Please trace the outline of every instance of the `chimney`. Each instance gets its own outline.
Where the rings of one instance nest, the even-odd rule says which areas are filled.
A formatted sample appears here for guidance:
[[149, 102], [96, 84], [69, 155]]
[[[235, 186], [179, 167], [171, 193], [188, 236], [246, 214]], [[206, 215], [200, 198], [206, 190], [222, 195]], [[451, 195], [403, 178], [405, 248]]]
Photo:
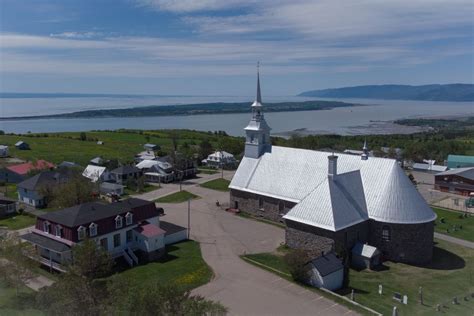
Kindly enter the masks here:
[[328, 157], [328, 176], [332, 178], [333, 177], [337, 175], [337, 160], [338, 156], [336, 156], [333, 154], [329, 156]]

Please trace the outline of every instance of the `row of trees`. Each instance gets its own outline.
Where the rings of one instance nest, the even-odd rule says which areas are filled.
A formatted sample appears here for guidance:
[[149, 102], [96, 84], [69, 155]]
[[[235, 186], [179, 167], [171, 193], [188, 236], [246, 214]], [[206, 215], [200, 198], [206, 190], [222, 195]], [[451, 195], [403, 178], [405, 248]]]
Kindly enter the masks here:
[[[30, 305], [21, 307], [37, 309], [48, 315], [86, 315], [90, 316], [101, 315], [225, 315], [227, 311], [222, 305], [191, 294], [171, 284], [162, 284], [157, 281], [149, 281], [138, 286], [125, 277], [118, 275], [113, 275], [113, 261], [109, 254], [101, 248], [92, 240], [86, 240], [79, 245], [73, 247], [74, 264], [69, 266], [66, 273], [61, 274], [58, 279], [53, 285], [43, 288], [36, 294], [28, 294]], [[15, 235], [0, 240], [0, 278], [9, 286], [19, 289], [33, 276], [32, 271], [36, 262], [24, 256], [27, 246], [21, 243]]]

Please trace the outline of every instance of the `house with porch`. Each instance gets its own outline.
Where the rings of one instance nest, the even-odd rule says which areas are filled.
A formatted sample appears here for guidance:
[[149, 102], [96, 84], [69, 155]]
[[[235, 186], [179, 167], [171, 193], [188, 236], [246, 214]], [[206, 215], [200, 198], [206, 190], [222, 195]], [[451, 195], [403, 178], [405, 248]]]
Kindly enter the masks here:
[[117, 168], [111, 171], [110, 172], [110, 180], [111, 180], [119, 184], [125, 185], [128, 181], [132, 180], [136, 180], [142, 176], [142, 171], [138, 168], [134, 166], [129, 165], [125, 165]]
[[[160, 213], [153, 202], [133, 198], [113, 203], [93, 202], [86, 203], [38, 216], [35, 227], [32, 232], [22, 236], [24, 240], [34, 245], [42, 263], [60, 272], [64, 265], [72, 261], [72, 248], [86, 239], [90, 239], [94, 241], [114, 258], [123, 257], [130, 266], [158, 259], [164, 254], [166, 245], [187, 239], [187, 232], [186, 228], [160, 221]], [[165, 229], [159, 226], [164, 223]]]

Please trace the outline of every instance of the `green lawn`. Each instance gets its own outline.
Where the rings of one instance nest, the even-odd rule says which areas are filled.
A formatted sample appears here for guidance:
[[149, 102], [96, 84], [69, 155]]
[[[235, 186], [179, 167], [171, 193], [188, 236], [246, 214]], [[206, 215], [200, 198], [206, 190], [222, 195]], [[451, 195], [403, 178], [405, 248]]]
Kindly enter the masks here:
[[[464, 301], [464, 296], [474, 292], [474, 250], [438, 240], [434, 252], [433, 263], [426, 267], [417, 267], [399, 263], [385, 262], [382, 271], [370, 271], [366, 270], [360, 271], [350, 270], [349, 279], [349, 287], [354, 289], [356, 301], [386, 315], [391, 315], [393, 306], [397, 306], [401, 315], [434, 315], [436, 304], [446, 303], [447, 308], [442, 309], [446, 315], [471, 315], [474, 308], [474, 298]], [[242, 256], [282, 272], [280, 274], [268, 268], [270, 272], [275, 273], [284, 278], [291, 279], [285, 276], [289, 271], [281, 255], [273, 253], [261, 253]], [[409, 305], [404, 305], [392, 299], [394, 291], [408, 296]], [[423, 286], [424, 298], [424, 306], [417, 303], [419, 286]], [[384, 293], [381, 297], [378, 293], [378, 284], [383, 284]], [[458, 297], [460, 305], [452, 305], [451, 301], [454, 296]], [[349, 296], [350, 289], [338, 291], [340, 294]]]
[[187, 241], [176, 244], [167, 247], [167, 258], [159, 262], [154, 262], [132, 268], [120, 273], [113, 277], [121, 277], [129, 279], [133, 286], [141, 286], [145, 283], [149, 282], [158, 281], [163, 284], [174, 284], [186, 290], [190, 290], [207, 283], [211, 280], [213, 274], [212, 271], [202, 258], [199, 243], [192, 241]]
[[212, 175], [217, 173], [216, 169], [212, 169], [198, 168], [198, 173], [207, 174]]
[[230, 181], [222, 178], [218, 178], [204, 183], [199, 186], [204, 187], [210, 189], [221, 191], [225, 191], [225, 192], [229, 191], [229, 188], [228, 187], [230, 183]]
[[1, 281], [0, 284], [0, 315], [42, 315], [38, 310], [33, 309], [35, 297], [33, 291], [26, 287], [20, 287], [17, 294], [16, 289], [9, 287]]
[[142, 192], [138, 193], [134, 190], [132, 190], [127, 187], [124, 190], [125, 195], [134, 195], [141, 194], [149, 192], [160, 189], [160, 187], [147, 184], [144, 188]]
[[[437, 215], [435, 230], [437, 232], [474, 242], [474, 216], [470, 215], [467, 218], [461, 217], [464, 213], [437, 208], [433, 208]], [[456, 226], [456, 230], [452, 227], [455, 225]], [[442, 219], [444, 222], [443, 224]]]
[[2, 192], [7, 197], [16, 200], [18, 199], [17, 189], [16, 184], [9, 183], [5, 186], [0, 186], [0, 192]]
[[8, 216], [10, 217], [0, 219], [0, 227], [4, 226], [11, 230], [16, 230], [31, 226], [35, 224], [37, 219], [33, 216], [25, 214], [15, 214], [12, 216]]
[[198, 196], [184, 190], [156, 199], [155, 202], [166, 203], [180, 203], [188, 201], [190, 199], [194, 199], [199, 198]]

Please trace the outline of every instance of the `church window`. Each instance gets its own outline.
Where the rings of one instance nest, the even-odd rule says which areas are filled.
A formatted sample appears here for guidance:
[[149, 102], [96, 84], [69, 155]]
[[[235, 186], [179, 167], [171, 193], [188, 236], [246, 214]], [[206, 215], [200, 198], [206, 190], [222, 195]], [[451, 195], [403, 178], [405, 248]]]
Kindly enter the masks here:
[[383, 226], [382, 229], [382, 240], [386, 241], [390, 241], [391, 239], [391, 230], [389, 226]]

